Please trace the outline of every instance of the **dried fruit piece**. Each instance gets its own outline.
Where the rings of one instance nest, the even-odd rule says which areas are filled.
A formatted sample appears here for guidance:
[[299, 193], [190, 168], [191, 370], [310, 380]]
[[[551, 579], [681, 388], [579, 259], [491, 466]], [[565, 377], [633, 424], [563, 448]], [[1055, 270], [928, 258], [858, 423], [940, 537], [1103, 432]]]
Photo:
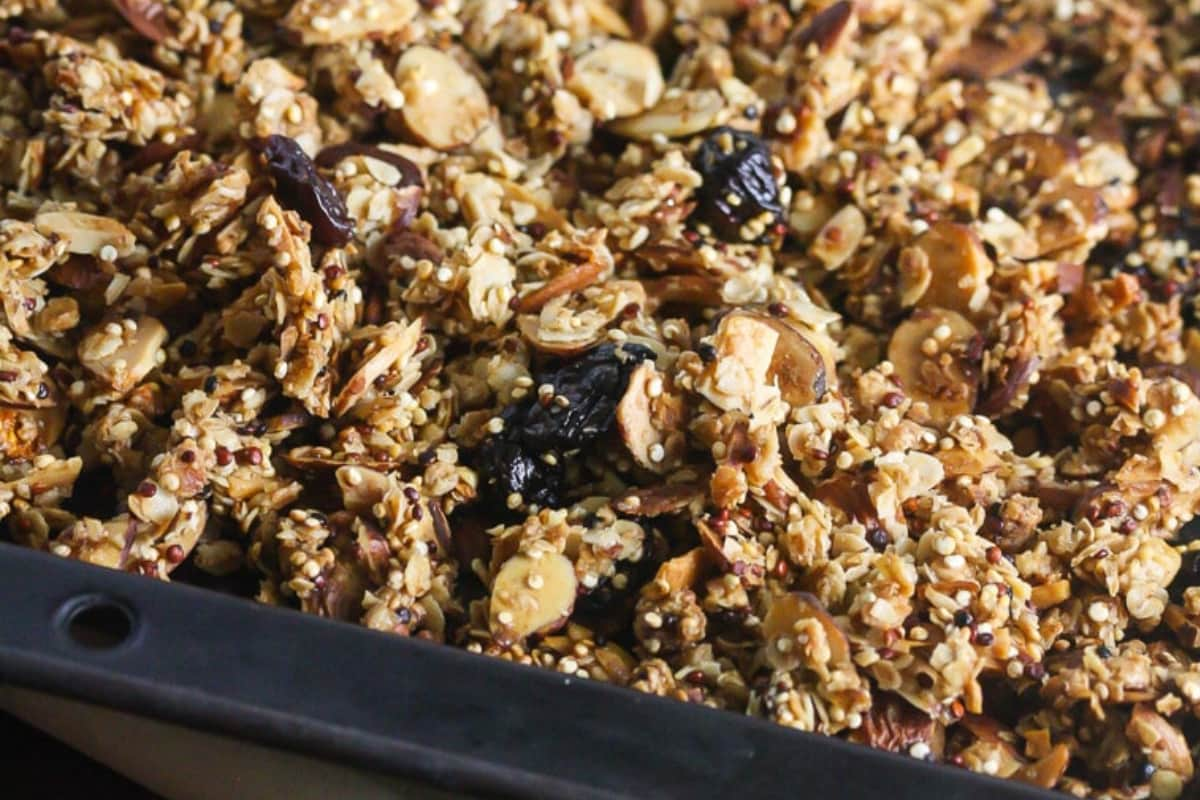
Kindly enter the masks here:
[[640, 44], [612, 39], [599, 44], [575, 59], [573, 72], [566, 87], [579, 97], [598, 120], [604, 121], [639, 113], [657, 103], [664, 89], [664, 82], [658, 59], [654, 51]]
[[909, 397], [927, 404], [932, 421], [942, 427], [956, 416], [971, 413], [978, 392], [979, 372], [967, 355], [971, 342], [977, 334], [976, 328], [961, 315], [952, 310], [936, 309], [919, 309], [897, 327], [888, 346], [888, 358], [894, 366], [896, 376]]
[[396, 82], [405, 96], [405, 103], [398, 113], [405, 128], [424, 144], [439, 150], [449, 150], [469, 143], [477, 137], [489, 119], [490, 108], [488, 98], [476, 78], [449, 55], [429, 46], [420, 45], [407, 48], [397, 63], [395, 74]]
[[565, 624], [574, 606], [577, 590], [577, 582], [573, 564], [565, 556], [555, 553], [545, 553], [535, 557], [529, 554], [519, 553], [506, 560], [499, 570], [493, 582], [489, 606], [489, 628], [496, 641], [515, 642], [534, 634], [551, 632]]
[[294, 139], [273, 133], [264, 140], [258, 140], [254, 143], [264, 159], [275, 186], [275, 194], [281, 205], [296, 212], [311, 225], [314, 239], [328, 246], [340, 246], [346, 244], [354, 234], [353, 222], [341, 197], [333, 186], [318, 173], [313, 162]]
[[558, 368], [540, 373], [535, 384], [550, 387], [544, 402], [533, 395], [503, 410], [499, 416], [503, 423], [503, 429], [484, 443], [477, 456], [479, 470], [494, 498], [503, 504], [515, 493], [525, 502], [548, 506], [558, 506], [565, 479], [565, 452], [577, 450], [611, 430], [615, 422], [616, 408], [627, 387], [629, 376], [642, 361], [655, 358], [651, 349], [635, 344], [616, 345], [605, 344]]
[[701, 145], [694, 160], [695, 167], [704, 180], [697, 192], [696, 218], [710, 225], [719, 236], [731, 241], [765, 241], [783, 217], [783, 211], [769, 151], [761, 139], [752, 134], [723, 126], [710, 133]]
[[988, 281], [994, 271], [994, 267], [978, 235], [966, 225], [948, 221], [939, 221], [922, 234], [900, 257], [900, 287], [903, 295], [913, 276], [928, 273], [924, 288], [913, 303], [921, 307], [939, 307], [967, 315], [981, 310], [988, 297]]

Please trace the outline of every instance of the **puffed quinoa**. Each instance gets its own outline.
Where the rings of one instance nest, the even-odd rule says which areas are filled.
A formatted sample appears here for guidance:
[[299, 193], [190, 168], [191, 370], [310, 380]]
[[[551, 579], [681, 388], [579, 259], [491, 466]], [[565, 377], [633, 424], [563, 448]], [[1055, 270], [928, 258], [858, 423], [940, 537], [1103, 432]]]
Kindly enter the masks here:
[[1190, 524], [1200, 505], [1200, 5], [1184, 0], [901, 0], [725, 3], [352, 0], [115, 0], [76, 20], [74, 3], [40, 0], [0, 8], [0, 513], [6, 539], [61, 556], [159, 578], [256, 587], [257, 600], [737, 713], [1087, 797], [1169, 800], [1195, 791], [1193, 747], [1200, 727], [1200, 545]]

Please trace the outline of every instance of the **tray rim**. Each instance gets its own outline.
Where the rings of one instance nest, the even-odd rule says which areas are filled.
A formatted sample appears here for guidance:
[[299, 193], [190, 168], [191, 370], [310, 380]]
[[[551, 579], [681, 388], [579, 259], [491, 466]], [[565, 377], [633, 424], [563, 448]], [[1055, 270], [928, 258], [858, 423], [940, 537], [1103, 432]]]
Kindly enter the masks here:
[[[743, 761], [731, 779], [753, 783], [752, 797], [794, 796], [798, 779], [837, 786], [841, 797], [876, 797], [886, 785], [888, 800], [927, 798], [932, 783], [944, 800], [967, 799], [981, 792], [990, 798], [1055, 798], [1063, 795], [1013, 782], [872, 749], [831, 737], [787, 729], [764, 720], [695, 706], [597, 682], [585, 681], [423, 640], [392, 635], [182, 584], [170, 584], [61, 558], [0, 541], [0, 599], [9, 611], [0, 615], [0, 682], [41, 690], [164, 721], [477, 794], [518, 797], [582, 797], [723, 796], [732, 787], [691, 781], [669, 769], [683, 765], [704, 771], [703, 752], [662, 750], [673, 739], [711, 744]], [[564, 750], [569, 763], [539, 764], [537, 750], [550, 744], [562, 756], [565, 742], [537, 742], [517, 737], [503, 758], [447, 748], [444, 739], [420, 740], [411, 730], [383, 736], [366, 708], [336, 708], [364, 722], [362, 726], [335, 719], [311, 697], [285, 712], [275, 704], [250, 702], [238, 692], [263, 677], [234, 669], [230, 682], [188, 683], [171, 649], [193, 644], [219, 648], [232, 642], [223, 633], [162, 624], [182, 610], [250, 629], [275, 624], [281, 632], [302, 629], [313, 642], [328, 642], [410, 668], [420, 667], [426, 691], [414, 693], [404, 714], [436, 700], [424, 695], [445, 689], [464, 676], [473, 682], [502, 685], [517, 696], [504, 697], [464, 719], [444, 720], [443, 739], [466, 726], [478, 726], [482, 742], [508, 733], [505, 718], [515, 713], [535, 726], [548, 723], [577, 744], [591, 743], [650, 748], [660, 758], [674, 755], [673, 764], [615, 763], [616, 751]], [[62, 633], [63, 606], [84, 595], [112, 598], [132, 609], [136, 620], [132, 637], [112, 651], [86, 651]], [[563, 725], [561, 707], [586, 700], [587, 711], [598, 715], [586, 725]], [[786, 770], [790, 779], [776, 782], [777, 792], [756, 773]], [[253, 657], [272, 664], [269, 643], [253, 642]], [[609, 768], [616, 768], [637, 785], [605, 782]], [[647, 722], [641, 731], [624, 727], [628, 716]], [[328, 651], [316, 664], [334, 662]]]

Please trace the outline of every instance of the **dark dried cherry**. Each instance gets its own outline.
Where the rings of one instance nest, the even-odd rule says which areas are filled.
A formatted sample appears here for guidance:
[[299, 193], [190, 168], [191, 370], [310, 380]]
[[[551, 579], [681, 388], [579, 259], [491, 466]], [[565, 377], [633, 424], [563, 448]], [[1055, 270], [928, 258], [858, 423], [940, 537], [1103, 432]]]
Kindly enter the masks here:
[[783, 210], [768, 148], [761, 139], [750, 133], [721, 126], [714, 130], [701, 145], [695, 157], [694, 165], [704, 180], [698, 191], [697, 219], [710, 225], [718, 236], [731, 241], [766, 241], [775, 225], [783, 220]]
[[535, 384], [553, 386], [555, 399], [544, 402], [540, 397], [530, 396], [508, 407], [500, 415], [505, 427], [480, 447], [476, 457], [476, 465], [494, 501], [503, 502], [513, 493], [519, 494], [524, 502], [544, 506], [560, 506], [566, 481], [566, 452], [579, 450], [609, 432], [614, 427], [616, 407], [624, 393], [632, 370], [644, 360], [654, 358], [654, 352], [647, 347], [633, 344], [605, 344], [590, 351], [580, 358], [539, 374]]
[[328, 246], [340, 246], [346, 244], [354, 234], [354, 226], [343, 201], [335, 188], [319, 174], [313, 162], [296, 141], [283, 135], [274, 134], [255, 142], [255, 146], [263, 156], [275, 185], [275, 194], [282, 205], [296, 212], [312, 226], [315, 241]]

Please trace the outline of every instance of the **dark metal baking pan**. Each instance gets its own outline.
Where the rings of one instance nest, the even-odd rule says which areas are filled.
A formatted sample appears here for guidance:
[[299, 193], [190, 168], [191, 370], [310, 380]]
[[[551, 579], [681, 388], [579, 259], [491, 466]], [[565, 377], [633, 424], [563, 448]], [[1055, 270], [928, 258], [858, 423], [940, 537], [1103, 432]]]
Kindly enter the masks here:
[[397, 775], [453, 791], [511, 797], [756, 798], [886, 798], [894, 800], [1028, 799], [1059, 796], [1017, 784], [786, 729], [772, 724], [509, 663], [418, 640], [388, 635], [194, 588], [111, 571], [0, 543], [0, 681], [81, 699], [117, 709]]

